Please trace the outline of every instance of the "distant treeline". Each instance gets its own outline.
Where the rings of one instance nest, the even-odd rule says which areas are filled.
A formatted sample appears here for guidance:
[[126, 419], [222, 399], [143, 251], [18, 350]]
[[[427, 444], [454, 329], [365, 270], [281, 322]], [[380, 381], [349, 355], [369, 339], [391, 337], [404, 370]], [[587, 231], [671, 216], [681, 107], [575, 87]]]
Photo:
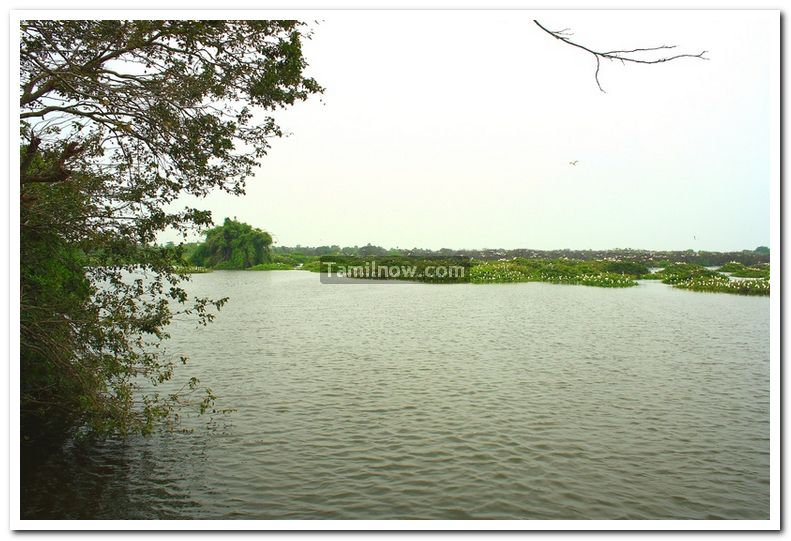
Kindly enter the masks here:
[[[465, 250], [389, 249], [373, 245], [342, 247], [337, 245], [313, 247], [272, 246], [272, 237], [266, 232], [235, 220], [226, 219], [222, 225], [209, 229], [203, 242], [162, 247], [172, 251], [183, 272], [209, 272], [213, 269], [244, 269], [256, 271], [297, 270], [326, 273], [327, 277], [410, 280], [444, 283], [463, 282], [480, 283], [542, 282], [616, 288], [638, 286], [638, 280], [658, 280], [681, 289], [749, 295], [770, 295], [769, 249], [763, 246], [738, 252], [676, 251], [658, 251], [625, 249], [603, 250], [565, 250], [495, 249]], [[663, 270], [651, 273], [651, 267]]]
[[273, 246], [271, 252], [286, 256], [293, 254], [308, 256], [338, 255], [353, 256], [399, 256], [422, 257], [447, 257], [458, 256], [480, 260], [494, 260], [518, 258], [541, 259], [609, 260], [633, 262], [653, 267], [663, 267], [673, 263], [689, 263], [705, 266], [720, 266], [730, 262], [737, 262], [749, 266], [761, 263], [768, 263], [770, 259], [770, 249], [764, 246], [760, 246], [754, 250], [746, 250], [735, 252], [687, 251], [661, 251], [626, 249], [598, 250], [583, 250], [483, 249], [447, 249], [433, 250], [416, 248], [408, 249], [387, 249], [383, 247], [369, 244], [364, 246], [342, 247], [337, 245], [310, 247], [297, 245], [293, 247]]
[[177, 247], [170, 243], [163, 248], [177, 249], [179, 263], [200, 268], [239, 269], [258, 267], [262, 269], [291, 268], [296, 265], [303, 265], [320, 256], [393, 257], [415, 257], [427, 259], [458, 258], [482, 261], [510, 260], [514, 258], [552, 260], [565, 259], [583, 261], [613, 261], [643, 265], [650, 267], [662, 267], [677, 263], [689, 263], [704, 266], [720, 266], [730, 262], [736, 262], [748, 266], [770, 262], [770, 249], [762, 245], [755, 249], [736, 252], [687, 251], [660, 251], [625, 249], [597, 250], [471, 249], [451, 249], [445, 248], [438, 250], [415, 248], [408, 249], [390, 248], [368, 244], [361, 246], [349, 246], [329, 245], [313, 247], [299, 245], [292, 247], [272, 245], [272, 237], [266, 232], [241, 222], [226, 218], [223, 224], [207, 230], [204, 242], [184, 244]]

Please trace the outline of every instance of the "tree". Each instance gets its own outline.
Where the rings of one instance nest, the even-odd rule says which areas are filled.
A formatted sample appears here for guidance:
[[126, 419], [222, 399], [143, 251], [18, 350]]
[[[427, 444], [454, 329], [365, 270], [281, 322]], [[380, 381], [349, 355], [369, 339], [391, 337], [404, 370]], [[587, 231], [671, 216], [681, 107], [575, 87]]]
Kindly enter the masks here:
[[173, 265], [181, 248], [154, 245], [156, 234], [170, 227], [183, 234], [212, 223], [210, 213], [194, 208], [171, 211], [173, 201], [185, 194], [201, 197], [216, 189], [235, 194], [244, 193], [245, 181], [266, 153], [271, 138], [283, 135], [271, 112], [323, 91], [316, 81], [306, 76], [301, 43], [311, 35], [307, 26], [297, 21], [46, 21], [21, 22], [20, 69], [21, 143], [20, 147], [21, 269], [21, 403], [23, 436], [27, 441], [84, 426], [96, 433], [147, 432], [179, 406], [190, 402], [203, 411], [210, 407], [214, 396], [207, 387], [202, 399], [188, 398], [199, 389], [196, 379], [186, 380], [183, 393], [141, 392], [172, 378], [174, 366], [186, 359], [166, 359], [159, 351], [160, 341], [167, 337], [167, 325], [176, 312], [191, 314], [207, 324], [225, 299], [189, 298]]
[[262, 263], [271, 261], [269, 249], [273, 238], [267, 233], [244, 223], [226, 218], [223, 225], [207, 230], [205, 242], [199, 245], [191, 255], [191, 261], [194, 265], [222, 269], [244, 269]]
[[594, 76], [596, 84], [601, 92], [605, 92], [599, 81], [599, 73], [601, 60], [618, 61], [622, 63], [651, 64], [658, 64], [682, 58], [696, 58], [706, 60], [708, 59], [704, 56], [708, 51], [703, 51], [697, 54], [688, 54], [684, 53], [656, 58], [647, 58], [640, 56], [645, 53], [666, 52], [677, 47], [665, 45], [643, 48], [635, 48], [628, 50], [597, 51], [575, 42], [570, 39], [571, 34], [570, 29], [566, 28], [561, 30], [549, 30], [536, 20], [532, 21], [546, 33], [567, 44], [587, 52], [594, 56], [596, 63], [596, 68]]
[[357, 255], [362, 256], [383, 256], [387, 254], [387, 250], [379, 246], [374, 246], [369, 243], [362, 247], [357, 250]]
[[769, 247], [763, 246], [758, 246], [754, 251], [759, 254], [764, 255], [769, 255], [770, 251]]

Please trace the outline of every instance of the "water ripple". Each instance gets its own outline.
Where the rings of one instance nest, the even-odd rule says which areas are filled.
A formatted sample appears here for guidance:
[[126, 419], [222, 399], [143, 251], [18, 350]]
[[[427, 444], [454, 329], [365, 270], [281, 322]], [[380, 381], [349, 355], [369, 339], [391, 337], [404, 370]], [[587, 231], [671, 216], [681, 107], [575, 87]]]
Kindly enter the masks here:
[[217, 272], [193, 277], [196, 295], [228, 295], [232, 299], [215, 323], [198, 331], [183, 322], [174, 326], [169, 350], [192, 356], [191, 370], [237, 412], [222, 420], [223, 430], [106, 443], [88, 451], [69, 446], [23, 476], [23, 516], [42, 518], [402, 519], [766, 519], [769, 500], [769, 307], [767, 298], [691, 294], [654, 283], [623, 290], [537, 284], [431, 286], [410, 284], [320, 285], [315, 275], [297, 272], [245, 273]]

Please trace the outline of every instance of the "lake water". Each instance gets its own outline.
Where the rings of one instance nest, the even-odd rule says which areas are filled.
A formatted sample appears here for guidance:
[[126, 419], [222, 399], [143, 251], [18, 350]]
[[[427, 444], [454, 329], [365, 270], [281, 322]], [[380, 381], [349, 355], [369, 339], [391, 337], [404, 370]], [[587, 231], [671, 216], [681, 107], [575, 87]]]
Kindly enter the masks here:
[[220, 405], [237, 409], [190, 434], [172, 434], [85, 447], [68, 445], [23, 473], [22, 518], [231, 519], [761, 519], [769, 518], [769, 298], [680, 291], [660, 283], [642, 282], [636, 288], [614, 289], [534, 283], [491, 285], [359, 284], [321, 285], [317, 274], [298, 271], [275, 272], [218, 272], [193, 276], [190, 293], [231, 298], [214, 323], [204, 328], [185, 322], [174, 323], [169, 352], [189, 354], [193, 361], [176, 375], [196, 375], [221, 397]]

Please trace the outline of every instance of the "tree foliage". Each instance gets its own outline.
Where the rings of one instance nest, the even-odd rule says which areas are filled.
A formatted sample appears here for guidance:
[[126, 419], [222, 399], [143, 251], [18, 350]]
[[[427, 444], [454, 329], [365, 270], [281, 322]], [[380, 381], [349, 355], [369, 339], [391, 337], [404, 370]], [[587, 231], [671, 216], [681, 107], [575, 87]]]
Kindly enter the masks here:
[[22, 431], [27, 439], [83, 425], [102, 433], [148, 431], [178, 405], [191, 401], [204, 411], [213, 399], [209, 389], [198, 402], [188, 396], [199, 389], [194, 378], [184, 383], [184, 393], [141, 392], [172, 378], [174, 366], [186, 359], [171, 359], [160, 353], [160, 341], [167, 336], [167, 325], [176, 313], [192, 314], [199, 323], [208, 323], [225, 300], [189, 298], [173, 265], [179, 248], [154, 246], [156, 235], [169, 227], [183, 234], [211, 223], [210, 214], [197, 208], [174, 209], [177, 198], [185, 194], [202, 197], [214, 190], [243, 194], [246, 180], [268, 149], [271, 138], [283, 135], [272, 113], [322, 90], [315, 80], [305, 76], [306, 62], [301, 48], [310, 31], [299, 21], [32, 21], [21, 22], [20, 67], [21, 350]]
[[243, 269], [271, 261], [269, 249], [273, 238], [267, 233], [250, 225], [226, 218], [223, 225], [207, 230], [205, 242], [197, 246], [190, 258], [190, 262], [196, 266], [223, 269]]

